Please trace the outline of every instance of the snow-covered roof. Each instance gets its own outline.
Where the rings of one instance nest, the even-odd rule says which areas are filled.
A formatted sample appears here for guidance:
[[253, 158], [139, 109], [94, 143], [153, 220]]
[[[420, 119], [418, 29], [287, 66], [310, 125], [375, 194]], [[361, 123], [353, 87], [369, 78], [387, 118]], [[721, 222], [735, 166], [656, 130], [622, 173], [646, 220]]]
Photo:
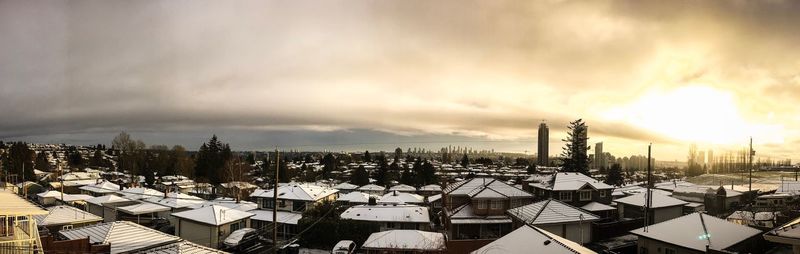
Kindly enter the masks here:
[[138, 215], [152, 213], [167, 211], [171, 211], [171, 208], [164, 206], [156, 204], [144, 202], [142, 203], [125, 206], [117, 207], [116, 209], [132, 215]]
[[165, 206], [172, 208], [183, 208], [193, 206], [200, 205], [207, 202], [201, 198], [181, 193], [171, 192], [166, 194], [166, 197], [152, 197], [144, 198], [143, 201], [144, 201]]
[[421, 231], [417, 230], [387, 230], [389, 231], [378, 232], [371, 234], [361, 247], [365, 249], [386, 249], [410, 251], [442, 251], [446, 250], [446, 244], [444, 235], [442, 233]]
[[648, 226], [648, 230], [645, 232], [643, 227], [630, 232], [636, 235], [687, 248], [705, 252], [708, 245], [710, 249], [717, 250], [723, 250], [756, 235], [761, 234], [760, 230], [737, 224], [702, 213], [693, 213], [656, 224]]
[[504, 198], [509, 197], [532, 197], [531, 194], [515, 187], [492, 178], [482, 177], [478, 177], [467, 180], [457, 182], [445, 188], [444, 192], [450, 195], [466, 195], [472, 197], [478, 196], [479, 197], [500, 197]]
[[[708, 193], [716, 194], [718, 187], [694, 185], [695, 186], [679, 186], [674, 188], [671, 195], [680, 195], [684, 194], [693, 195], [704, 195]], [[726, 197], [734, 197], [742, 195], [742, 193], [734, 190], [726, 190]], [[698, 201], [702, 203], [702, 200]]]
[[[681, 206], [689, 203], [666, 195], [661, 194], [658, 192], [650, 192], [653, 193], [652, 197], [652, 201], [651, 208], [659, 208], [675, 206]], [[640, 193], [634, 195], [614, 200], [614, 202], [619, 203], [631, 205], [640, 207], [644, 207], [645, 203], [646, 193]]]
[[[336, 200], [339, 201], [347, 202], [352, 203], [368, 203], [370, 195], [366, 193], [355, 191], [354, 191], [347, 194], [341, 196]], [[379, 197], [375, 199], [380, 199]]]
[[358, 186], [356, 185], [345, 182], [334, 186], [332, 188], [340, 190], [354, 190], [358, 188]]
[[238, 181], [234, 181], [232, 182], [228, 182], [219, 184], [224, 188], [232, 188], [234, 187], [240, 189], [255, 189], [259, 187], [255, 185], [247, 182]]
[[89, 238], [90, 242], [95, 243], [110, 244], [111, 252], [113, 254], [143, 249], [148, 247], [181, 241], [179, 237], [171, 235], [130, 222], [126, 221], [117, 221], [106, 223], [98, 224], [67, 230], [62, 230], [58, 233], [71, 240]]
[[153, 189], [142, 187], [138, 187], [136, 188], [130, 188], [122, 190], [116, 192], [122, 195], [126, 198], [136, 200], [143, 199], [151, 197], [163, 197], [164, 193]]
[[[83, 194], [70, 194], [66, 195], [65, 193], [63, 200], [64, 202], [83, 201], [94, 198], [94, 196]], [[55, 198], [58, 199], [59, 199], [59, 197]]]
[[420, 191], [442, 191], [442, 189], [440, 185], [436, 184], [429, 184], [431, 185], [426, 185], [419, 188]]
[[[61, 193], [60, 191], [50, 190], [52, 191], [41, 192], [43, 193], [38, 193], [37, 196], [44, 198], [48, 198], [50, 197], [55, 198], [59, 198], [61, 197]], [[66, 195], [70, 195], [68, 194], [63, 194]]]
[[682, 186], [693, 186], [697, 184], [689, 183], [691, 182], [672, 180], [674, 181], [670, 181], [652, 184], [654, 188], [668, 191], [672, 191], [676, 188]]
[[73, 224], [92, 222], [99, 222], [103, 220], [103, 218], [70, 206], [65, 206], [56, 206], [47, 208], [49, 214], [41, 215], [33, 215], [39, 225], [44, 226], [56, 225]]
[[787, 244], [797, 245], [800, 244], [800, 216], [792, 221], [789, 222], [764, 234], [764, 238], [769, 241]]
[[109, 181], [103, 180], [101, 182], [89, 185], [82, 186], [78, 189], [89, 191], [95, 193], [114, 193], [120, 190], [120, 186]]
[[239, 220], [248, 218], [254, 216], [254, 213], [246, 212], [218, 205], [212, 205], [205, 207], [176, 213], [172, 213], [172, 216], [190, 220], [206, 224], [218, 226]]
[[[302, 217], [302, 214], [293, 212], [283, 211], [278, 210], [276, 215], [278, 223], [297, 225], [299, 221]], [[271, 210], [257, 209], [259, 210], [255, 210], [249, 211], [255, 215], [249, 219], [255, 220], [272, 222], [273, 215], [273, 211]]]
[[405, 203], [414, 204], [419, 204], [424, 203], [424, 197], [416, 194], [409, 193], [397, 191], [392, 191], [382, 196], [378, 201], [378, 203], [394, 203], [401, 204]]
[[341, 214], [341, 218], [366, 221], [393, 222], [429, 223], [430, 219], [429, 215], [428, 208], [415, 205], [401, 204], [380, 204], [378, 205], [358, 205], [349, 208]]
[[581, 207], [581, 208], [585, 210], [594, 212], [597, 211], [601, 211], [616, 210], [617, 208], [604, 204], [597, 202], [591, 202], [587, 204]]
[[559, 191], [578, 190], [586, 186], [590, 186], [590, 187], [598, 190], [613, 189], [613, 187], [600, 181], [578, 172], [560, 172], [555, 174], [552, 176], [556, 179], [552, 182], [552, 186], [548, 186], [549, 182], [541, 182], [548, 189], [555, 191]]
[[[291, 200], [312, 201], [316, 201], [337, 193], [338, 189], [308, 184], [293, 183], [284, 185], [278, 186], [278, 199]], [[257, 189], [249, 196], [254, 197], [272, 198], [273, 196], [274, 189]]]
[[729, 215], [725, 220], [738, 220], [751, 221], [755, 220], [756, 221], [773, 221], [775, 218], [775, 214], [771, 212], [762, 212], [742, 211], [735, 211]]
[[554, 199], [550, 199], [507, 210], [508, 214], [531, 225], [554, 224], [583, 222], [599, 220], [599, 217], [589, 212]]
[[191, 241], [183, 241], [169, 244], [140, 250], [129, 253], [134, 254], [189, 254], [212, 253], [222, 254], [229, 253], [223, 251], [214, 249], [190, 242]]
[[470, 253], [473, 254], [494, 254], [517, 253], [530, 253], [534, 252], [538, 253], [559, 254], [595, 254], [597, 253], [584, 247], [579, 244], [563, 238], [549, 232], [530, 225], [525, 225], [508, 234]]
[[93, 197], [95, 198], [85, 200], [86, 202], [100, 206], [101, 206], [105, 203], [123, 202], [132, 200], [125, 198], [110, 194], [108, 195], [97, 197]]
[[387, 189], [383, 186], [381, 186], [374, 184], [367, 184], [369, 185], [365, 185], [358, 188], [358, 190], [363, 191], [384, 191]]
[[189, 206], [191, 209], [195, 209], [213, 205], [218, 205], [238, 210], [243, 211], [249, 211], [253, 210], [258, 209], [258, 204], [249, 201], [241, 200], [238, 202], [234, 199], [226, 197], [221, 197], [214, 200], [205, 202], [200, 204]]
[[451, 224], [484, 224], [507, 223], [512, 223], [511, 219], [507, 214], [499, 215], [492, 215], [488, 216], [480, 215], [476, 215], [473, 208], [469, 202], [465, 204], [452, 210], [446, 210], [446, 215], [450, 220]]
[[4, 189], [0, 189], [0, 209], [0, 214], [11, 215], [30, 215], [47, 214], [48, 212], [41, 208], [13, 193], [8, 190]]
[[400, 185], [396, 185], [389, 188], [389, 191], [398, 191], [413, 192], [417, 190], [415, 187], [404, 184], [398, 184]]

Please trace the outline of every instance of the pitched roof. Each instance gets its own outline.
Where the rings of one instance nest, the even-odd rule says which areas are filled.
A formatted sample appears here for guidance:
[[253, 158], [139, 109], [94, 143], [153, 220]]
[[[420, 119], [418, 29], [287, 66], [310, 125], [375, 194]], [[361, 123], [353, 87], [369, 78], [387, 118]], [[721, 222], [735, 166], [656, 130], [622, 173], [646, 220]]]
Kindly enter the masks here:
[[358, 188], [359, 186], [345, 182], [334, 186], [332, 188], [340, 190], [354, 190]]
[[427, 202], [434, 202], [440, 200], [442, 196], [442, 194], [438, 194], [434, 195], [427, 197]]
[[60, 234], [71, 240], [89, 238], [90, 242], [95, 243], [110, 244], [111, 248], [111, 253], [120, 253], [130, 251], [177, 242], [181, 240], [179, 237], [171, 235], [130, 222], [126, 221], [115, 221], [117, 222], [102, 223], [89, 226], [59, 231]]
[[[449, 195], [466, 195], [472, 197], [480, 194], [480, 197], [532, 197], [532, 194], [526, 192], [513, 186], [507, 184], [492, 178], [484, 177], [478, 177], [458, 182], [448, 186], [443, 191]], [[481, 193], [488, 189], [488, 193], [481, 194]]]
[[585, 210], [594, 212], [595, 211], [601, 211], [616, 210], [617, 208], [604, 204], [597, 202], [591, 202], [587, 204], [581, 207], [581, 208]]
[[440, 185], [436, 184], [429, 184], [431, 185], [426, 185], [419, 188], [420, 191], [442, 191], [442, 189]]
[[183, 208], [202, 204], [207, 202], [201, 198], [181, 193], [174, 192], [166, 193], [166, 197], [153, 197], [143, 198], [144, 201], [165, 206], [172, 208]]
[[501, 215], [492, 215], [488, 216], [482, 215], [476, 215], [473, 208], [469, 202], [452, 210], [445, 210], [447, 216], [452, 224], [482, 224], [505, 223], [510, 223], [512, 222], [509, 216], [505, 214]]
[[136, 188], [130, 188], [122, 190], [116, 192], [122, 195], [126, 198], [135, 200], [148, 198], [153, 197], [163, 197], [164, 193], [153, 189], [142, 187], [138, 187]]
[[[654, 191], [653, 191], [651, 208], [659, 208], [675, 206], [681, 206], [689, 203]], [[646, 193], [641, 193], [614, 200], [614, 202], [626, 204], [640, 207], [644, 207], [645, 203]]]
[[368, 203], [370, 195], [366, 193], [355, 191], [354, 191], [347, 194], [340, 196], [336, 201], [340, 201], [352, 203]]
[[415, 205], [397, 204], [381, 204], [377, 205], [359, 205], [351, 207], [346, 210], [341, 214], [341, 218], [366, 221], [395, 222], [429, 223], [430, 219], [429, 215], [428, 208]]
[[598, 220], [601, 218], [589, 212], [554, 199], [549, 199], [543, 201], [507, 210], [508, 214], [528, 224], [535, 225], [565, 223], [583, 222]]
[[214, 200], [205, 202], [200, 204], [189, 206], [189, 208], [194, 209], [200, 208], [213, 205], [218, 205], [238, 210], [243, 211], [249, 211], [253, 210], [258, 209], [258, 204], [249, 201], [241, 200], [237, 203], [233, 198], [221, 197]]
[[82, 210], [78, 209], [74, 207], [61, 205], [62, 206], [55, 206], [47, 209], [49, 213], [45, 215], [35, 215], [34, 217], [39, 225], [46, 226], [55, 225], [74, 224], [92, 222], [99, 222], [103, 220], [103, 218]]
[[186, 240], [178, 242], [169, 244], [161, 246], [153, 247], [131, 252], [133, 254], [194, 254], [215, 253], [222, 254], [229, 253], [223, 251], [210, 248], [187, 241]]
[[[302, 217], [301, 213], [282, 211], [278, 210], [276, 216], [278, 222], [281, 223], [288, 224], [297, 225], [299, 221]], [[273, 214], [273, 210], [266, 210], [260, 209], [256, 210], [249, 211], [255, 215], [250, 220], [255, 220], [272, 222]]]
[[206, 224], [218, 226], [242, 219], [251, 217], [255, 215], [254, 213], [246, 212], [218, 205], [212, 205], [205, 207], [176, 213], [172, 213], [172, 216], [187, 219]]
[[104, 180], [101, 182], [89, 185], [81, 186], [79, 189], [88, 191], [96, 193], [113, 193], [117, 191], [119, 191], [120, 186], [109, 181]]
[[418, 190], [414, 187], [409, 185], [403, 184], [398, 184], [400, 185], [396, 185], [389, 188], [389, 191], [408, 191], [412, 192]]
[[613, 187], [600, 181], [578, 172], [560, 172], [553, 175], [555, 179], [549, 187], [548, 184], [543, 183], [547, 188], [556, 191], [577, 190], [582, 188], [585, 186], [590, 186], [590, 187], [598, 190], [613, 189]]
[[764, 234], [764, 238], [769, 241], [787, 244], [796, 244], [800, 243], [800, 217], [799, 217], [789, 222]]
[[446, 249], [445, 237], [442, 233], [421, 231], [417, 230], [389, 230], [387, 231], [372, 233], [362, 246], [362, 248], [369, 249], [386, 249], [412, 251], [442, 251]]
[[171, 208], [164, 206], [156, 204], [144, 202], [142, 203], [125, 206], [117, 207], [116, 209], [132, 215], [138, 215], [151, 213], [162, 212], [171, 210]]
[[397, 191], [392, 191], [382, 196], [378, 201], [378, 203], [399, 203], [397, 204], [406, 203], [415, 203], [419, 204], [424, 203], [424, 197], [416, 194], [409, 193]]
[[387, 189], [383, 186], [381, 186], [374, 184], [367, 184], [369, 185], [365, 185], [358, 188], [358, 190], [365, 191], [384, 191]]
[[96, 197], [89, 199], [85, 200], [86, 202], [100, 206], [101, 206], [105, 203], [123, 202], [132, 200], [114, 195], [109, 194], [104, 196]]
[[472, 252], [472, 254], [490, 254], [521, 253], [531, 253], [534, 249], [537, 253], [560, 254], [595, 254], [597, 253], [584, 247], [579, 244], [563, 238], [534, 226], [525, 225], [498, 239]]
[[631, 233], [640, 236], [700, 251], [706, 251], [706, 246], [714, 250], [723, 250], [762, 232], [760, 230], [737, 224], [702, 213], [694, 213], [655, 224], [647, 227], [646, 233], [643, 228], [632, 230]]
[[[337, 189], [308, 184], [289, 183], [278, 187], [278, 198], [288, 200], [316, 201], [338, 192]], [[257, 189], [249, 196], [254, 197], [258, 197], [273, 198], [274, 189]]]

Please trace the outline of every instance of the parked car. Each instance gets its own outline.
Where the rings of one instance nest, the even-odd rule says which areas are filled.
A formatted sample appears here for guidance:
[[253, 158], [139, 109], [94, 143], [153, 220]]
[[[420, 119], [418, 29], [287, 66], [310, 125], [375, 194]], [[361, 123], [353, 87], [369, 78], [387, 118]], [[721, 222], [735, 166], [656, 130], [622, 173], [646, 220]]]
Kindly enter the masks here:
[[355, 242], [354, 241], [346, 240], [342, 240], [337, 243], [332, 250], [331, 254], [350, 254], [355, 253], [356, 247], [357, 247]]
[[243, 228], [233, 232], [224, 240], [224, 244], [227, 249], [233, 249], [240, 250], [245, 249], [257, 243], [259, 238], [258, 231], [252, 228]]

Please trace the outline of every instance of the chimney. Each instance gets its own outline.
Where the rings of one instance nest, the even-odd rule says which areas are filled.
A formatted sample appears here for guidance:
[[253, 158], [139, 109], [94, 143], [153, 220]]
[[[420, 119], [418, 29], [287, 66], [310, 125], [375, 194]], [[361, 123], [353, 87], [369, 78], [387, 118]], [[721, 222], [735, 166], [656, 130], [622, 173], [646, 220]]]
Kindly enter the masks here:
[[372, 206], [377, 205], [377, 202], [375, 197], [370, 196], [368, 200], [368, 205]]

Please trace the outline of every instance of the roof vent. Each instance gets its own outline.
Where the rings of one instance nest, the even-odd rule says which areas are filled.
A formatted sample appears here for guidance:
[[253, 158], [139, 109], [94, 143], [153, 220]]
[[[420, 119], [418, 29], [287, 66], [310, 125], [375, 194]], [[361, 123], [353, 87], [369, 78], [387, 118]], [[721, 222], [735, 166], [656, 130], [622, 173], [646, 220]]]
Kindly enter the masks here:
[[544, 243], [545, 246], [550, 244], [552, 242], [549, 240], [545, 240]]

